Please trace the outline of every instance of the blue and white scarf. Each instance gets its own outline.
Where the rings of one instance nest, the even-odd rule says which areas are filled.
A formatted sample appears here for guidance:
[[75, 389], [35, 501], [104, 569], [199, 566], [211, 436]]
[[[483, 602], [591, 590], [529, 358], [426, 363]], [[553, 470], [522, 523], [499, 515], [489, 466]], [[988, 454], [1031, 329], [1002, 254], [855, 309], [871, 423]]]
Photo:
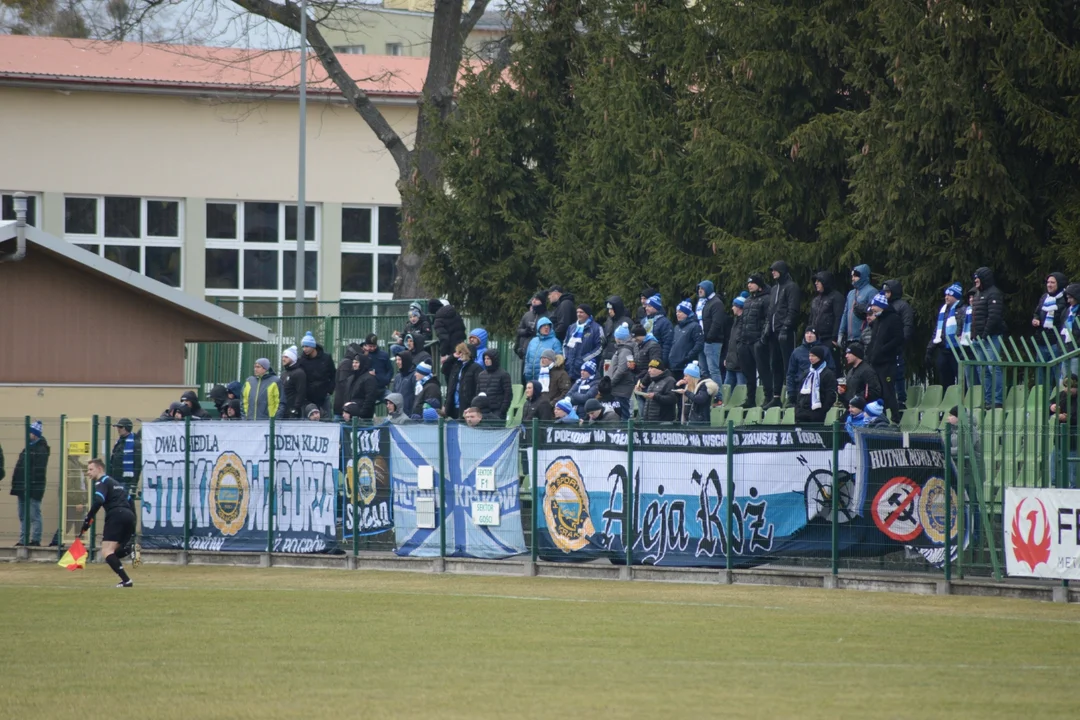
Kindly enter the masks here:
[[1044, 316], [1042, 323], [1043, 329], [1053, 329], [1058, 300], [1062, 297], [1062, 292], [1054, 295], [1045, 294], [1042, 305], [1042, 312]]
[[817, 367], [812, 366], [810, 367], [801, 387], [800, 394], [805, 395], [807, 394], [811, 395], [811, 409], [816, 410], [822, 407], [820, 396], [820, 376], [823, 370], [826, 366], [826, 362], [820, 362]]
[[122, 462], [123, 478], [126, 480], [135, 478], [135, 437], [133, 433], [129, 432], [124, 441], [123, 458]]
[[950, 306], [946, 303], [941, 306], [938, 314], [936, 328], [933, 340], [933, 344], [937, 345], [942, 344], [943, 341], [948, 340], [948, 346], [956, 345], [957, 323], [955, 315], [956, 311], [956, 303]]
[[541, 392], [549, 392], [550, 386], [550, 366], [541, 366], [538, 378], [541, 388]]
[[973, 307], [969, 304], [965, 310], [965, 314], [962, 332], [960, 338], [960, 345], [967, 346], [971, 345], [971, 331], [973, 312]]
[[714, 293], [705, 297], [699, 297], [696, 304], [695, 312], [699, 324], [703, 329], [703, 309], [706, 303], [716, 295]]
[[1073, 330], [1075, 319], [1080, 309], [1080, 305], [1069, 306], [1065, 319], [1064, 325], [1061, 333], [1066, 343], [1073, 343], [1075, 342]]

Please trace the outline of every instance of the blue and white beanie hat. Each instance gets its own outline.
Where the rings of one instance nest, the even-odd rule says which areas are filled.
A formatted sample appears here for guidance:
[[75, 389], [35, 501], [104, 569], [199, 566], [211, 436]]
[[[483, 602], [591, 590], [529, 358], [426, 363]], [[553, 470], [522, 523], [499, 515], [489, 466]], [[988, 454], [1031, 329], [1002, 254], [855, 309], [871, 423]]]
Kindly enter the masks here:
[[962, 286], [958, 283], [953, 283], [946, 289], [944, 295], [952, 297], [958, 299], [963, 299], [963, 290]]
[[683, 371], [684, 376], [686, 376], [700, 379], [701, 375], [699, 366], [696, 360], [685, 367]]
[[662, 299], [660, 294], [656, 294], [647, 299], [647, 305], [652, 307], [658, 311], [663, 311]]
[[586, 371], [590, 375], [595, 375], [597, 369], [597, 365], [594, 360], [590, 360], [583, 363], [581, 367], [581, 371]]
[[687, 299], [679, 303], [676, 308], [677, 312], [680, 312], [689, 317], [690, 316], [695, 314], [694, 305]]
[[422, 362], [417, 364], [415, 368], [415, 372], [420, 374], [426, 377], [432, 375], [432, 370], [431, 365], [427, 362]]
[[889, 300], [883, 293], [879, 293], [874, 296], [871, 303], [871, 306], [881, 308], [883, 309], [889, 307]]
[[560, 409], [564, 412], [569, 415], [573, 412], [573, 406], [570, 400], [564, 397], [556, 403], [556, 408]]
[[39, 419], [30, 425], [30, 429], [29, 431], [31, 436], [35, 436], [39, 438], [42, 436], [43, 428], [42, 422]]
[[311, 331], [307, 331], [302, 339], [301, 343], [301, 347], [309, 347], [313, 348], [316, 347], [317, 343], [314, 336]]

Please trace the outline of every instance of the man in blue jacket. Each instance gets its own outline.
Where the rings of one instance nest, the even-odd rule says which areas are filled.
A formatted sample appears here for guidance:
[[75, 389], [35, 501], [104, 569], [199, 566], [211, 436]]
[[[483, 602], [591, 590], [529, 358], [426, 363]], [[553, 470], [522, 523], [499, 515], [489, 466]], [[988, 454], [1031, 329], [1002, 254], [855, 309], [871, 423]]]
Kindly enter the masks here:
[[673, 332], [673, 340], [670, 355], [670, 369], [677, 382], [681, 379], [683, 370], [690, 362], [697, 360], [701, 353], [704, 345], [701, 327], [698, 323], [694, 309], [689, 299], [683, 301], [677, 306], [676, 313], [677, 324]]
[[[650, 333], [654, 336], [661, 346], [662, 358], [665, 367], [669, 366], [670, 353], [673, 341], [674, 330], [670, 320], [666, 317], [666, 313], [659, 295], [654, 295], [647, 300], [646, 311], [647, 320], [651, 321], [651, 328]], [[646, 329], [650, 328], [646, 324]]]
[[866, 309], [879, 290], [870, 284], [871, 272], [869, 265], [859, 264], [852, 271], [851, 278], [852, 290], [848, 292], [844, 308], [844, 313], [840, 325], [839, 346], [843, 347], [850, 342], [861, 341], [865, 346], [869, 341], [869, 324], [866, 320]]
[[387, 352], [378, 347], [378, 339], [375, 334], [371, 334], [365, 339], [364, 350], [371, 361], [371, 367], [375, 374], [376, 384], [380, 391], [379, 400], [385, 395], [388, 385], [392, 382], [395, 371], [394, 367]]
[[579, 377], [582, 364], [590, 360], [595, 360], [602, 353], [604, 342], [604, 336], [602, 328], [593, 320], [590, 306], [583, 303], [577, 306], [576, 311], [577, 322], [568, 327], [563, 345], [564, 349], [565, 367], [571, 378]]

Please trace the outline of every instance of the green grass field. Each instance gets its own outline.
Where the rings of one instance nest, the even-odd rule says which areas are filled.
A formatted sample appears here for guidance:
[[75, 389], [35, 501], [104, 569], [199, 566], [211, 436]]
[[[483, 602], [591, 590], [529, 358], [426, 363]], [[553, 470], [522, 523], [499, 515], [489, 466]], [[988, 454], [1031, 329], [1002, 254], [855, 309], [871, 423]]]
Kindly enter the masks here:
[[0, 718], [305, 718], [468, 718], [483, 717], [576, 718], [1076, 718], [1080, 704], [1080, 607], [981, 598], [933, 597], [744, 586], [712, 586], [365, 572], [146, 565], [134, 572], [135, 590], [114, 590], [115, 576], [101, 564], [73, 574], [52, 565], [0, 564]]

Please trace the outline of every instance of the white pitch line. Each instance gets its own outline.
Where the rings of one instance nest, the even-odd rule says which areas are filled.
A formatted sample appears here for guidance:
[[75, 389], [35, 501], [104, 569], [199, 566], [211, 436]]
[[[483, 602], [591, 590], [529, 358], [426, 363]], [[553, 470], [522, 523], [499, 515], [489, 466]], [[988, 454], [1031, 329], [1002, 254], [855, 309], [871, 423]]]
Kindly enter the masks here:
[[893, 663], [816, 661], [740, 660], [721, 661], [707, 660], [676, 660], [659, 660], [662, 664], [724, 666], [814, 668], [854, 669], [865, 668], [895, 670], [950, 669], [984, 671], [1007, 671], [1011, 670], [1036, 672], [1055, 671], [1075, 672], [1078, 666], [1044, 665], [1003, 665], [958, 663], [954, 664], [944, 663]]

